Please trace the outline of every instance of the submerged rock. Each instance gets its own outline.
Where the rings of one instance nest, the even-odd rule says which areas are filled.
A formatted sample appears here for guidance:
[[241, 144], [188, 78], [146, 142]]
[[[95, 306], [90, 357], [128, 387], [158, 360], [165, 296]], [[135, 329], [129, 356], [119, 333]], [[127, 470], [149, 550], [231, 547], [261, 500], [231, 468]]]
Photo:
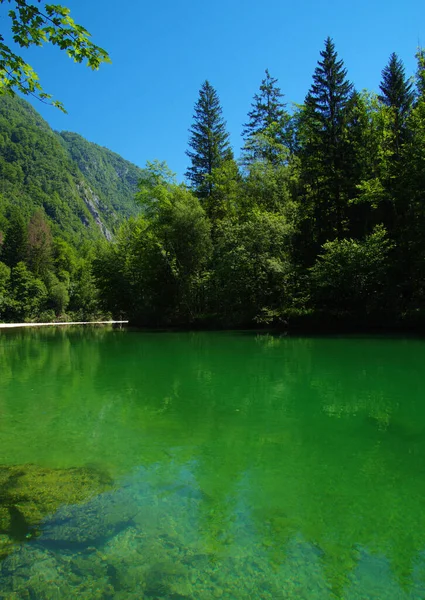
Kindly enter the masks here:
[[61, 507], [51, 518], [44, 521], [40, 538], [41, 543], [58, 547], [66, 547], [85, 546], [102, 542], [129, 526], [133, 518], [140, 510], [140, 506], [133, 496], [121, 490], [117, 490], [110, 493], [101, 494], [83, 505], [69, 505]]
[[41, 468], [35, 465], [22, 465], [18, 466], [0, 466], [0, 560], [11, 552], [16, 542], [28, 540], [38, 535], [40, 525], [46, 517], [55, 513], [60, 507], [85, 503], [108, 488], [111, 483], [110, 479], [99, 471], [87, 468], [53, 469]]

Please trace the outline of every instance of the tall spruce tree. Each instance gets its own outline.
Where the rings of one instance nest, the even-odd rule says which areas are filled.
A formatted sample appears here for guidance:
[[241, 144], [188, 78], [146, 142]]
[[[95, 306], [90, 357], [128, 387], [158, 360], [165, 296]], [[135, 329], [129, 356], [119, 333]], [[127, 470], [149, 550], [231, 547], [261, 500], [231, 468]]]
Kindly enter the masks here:
[[403, 305], [402, 310], [416, 308], [419, 303], [424, 305], [425, 295], [425, 192], [425, 52], [420, 48], [417, 53], [416, 93], [414, 94], [410, 81], [405, 78], [403, 65], [395, 54], [391, 55], [389, 65], [383, 70], [382, 95], [380, 99], [388, 109], [387, 120], [392, 135], [387, 137], [390, 141], [390, 153], [388, 153], [386, 176], [383, 180], [386, 195], [389, 199], [387, 213], [391, 216], [389, 229], [397, 245], [394, 261], [397, 271], [395, 276]]
[[414, 97], [413, 84], [406, 79], [404, 67], [403, 63], [398, 57], [396, 53], [392, 53], [388, 63], [382, 72], [382, 80], [380, 84], [380, 89], [382, 93], [379, 97], [380, 101], [391, 110], [391, 122], [393, 133], [393, 148], [394, 154], [398, 159], [400, 152], [400, 147], [405, 139], [406, 128], [405, 127], [407, 118], [413, 105]]
[[248, 121], [245, 125], [242, 133], [245, 143], [243, 150], [244, 162], [248, 164], [259, 160], [277, 164], [281, 159], [282, 151], [287, 143], [287, 136], [286, 129], [289, 119], [281, 91], [277, 85], [277, 79], [272, 77], [266, 68], [266, 77], [262, 80], [258, 94], [255, 94], [252, 104], [252, 109], [248, 114]]
[[417, 93], [419, 97], [425, 97], [425, 49], [420, 47], [416, 53], [417, 64], [416, 77], [416, 83]]
[[198, 100], [195, 105], [194, 122], [190, 130], [189, 149], [186, 153], [191, 160], [191, 165], [185, 173], [197, 195], [201, 200], [212, 196], [214, 184], [211, 177], [213, 170], [221, 166], [225, 160], [233, 158], [229, 140], [229, 134], [226, 130], [226, 124], [222, 117], [222, 110], [217, 92], [210, 83], [206, 80], [201, 87]]
[[352, 172], [353, 150], [349, 140], [349, 124], [351, 100], [353, 93], [353, 84], [347, 80], [347, 73], [342, 60], [338, 60], [333, 41], [328, 37], [313, 76], [313, 83], [306, 97], [304, 107], [299, 118], [298, 142], [301, 161], [302, 179], [305, 199], [312, 210], [308, 216], [313, 228], [310, 234], [316, 243], [321, 244], [327, 240], [342, 236], [345, 228], [347, 201], [353, 192], [355, 184], [347, 174]]

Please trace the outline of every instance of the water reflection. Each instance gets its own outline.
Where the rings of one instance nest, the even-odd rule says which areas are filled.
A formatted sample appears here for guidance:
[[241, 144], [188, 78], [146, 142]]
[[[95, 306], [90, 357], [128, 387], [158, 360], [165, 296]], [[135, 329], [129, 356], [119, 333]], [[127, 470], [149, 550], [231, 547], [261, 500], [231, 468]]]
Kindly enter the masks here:
[[86, 597], [133, 598], [135, 593], [154, 598], [415, 598], [425, 596], [424, 560], [425, 518], [422, 508], [425, 486], [423, 471], [425, 412], [422, 378], [425, 344], [418, 340], [364, 339], [296, 339], [240, 334], [143, 334], [123, 331], [64, 329], [0, 333], [0, 454], [3, 465], [34, 463], [46, 469], [89, 468], [109, 473], [115, 488], [71, 509], [67, 505], [42, 520], [39, 536], [13, 552], [1, 564], [0, 570], [9, 592], [18, 590], [16, 559], [33, 582], [33, 597], [45, 598], [37, 564], [49, 561], [51, 575], [66, 595], [71, 588]]

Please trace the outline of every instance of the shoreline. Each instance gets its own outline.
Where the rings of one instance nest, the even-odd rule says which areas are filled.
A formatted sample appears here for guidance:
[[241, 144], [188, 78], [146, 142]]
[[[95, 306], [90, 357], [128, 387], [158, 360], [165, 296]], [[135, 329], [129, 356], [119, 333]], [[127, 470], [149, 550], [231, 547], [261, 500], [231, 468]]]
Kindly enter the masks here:
[[86, 321], [82, 322], [63, 322], [41, 323], [0, 323], [0, 329], [24, 327], [39, 327], [58, 326], [81, 325], [106, 324], [128, 324], [128, 321]]

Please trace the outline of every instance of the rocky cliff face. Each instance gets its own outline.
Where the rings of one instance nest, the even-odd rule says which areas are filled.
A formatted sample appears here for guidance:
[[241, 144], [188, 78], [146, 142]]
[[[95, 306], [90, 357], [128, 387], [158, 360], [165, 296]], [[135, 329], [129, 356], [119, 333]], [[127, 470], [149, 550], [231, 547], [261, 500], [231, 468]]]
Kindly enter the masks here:
[[116, 228], [125, 219], [141, 211], [134, 199], [138, 181], [143, 171], [113, 152], [89, 142], [77, 134], [67, 132], [55, 133], [26, 100], [0, 95], [0, 231], [2, 221], [7, 220], [7, 215], [11, 207], [16, 207], [27, 219], [39, 206], [43, 207], [54, 231], [72, 241], [95, 238], [101, 236], [111, 239]]
[[134, 199], [143, 170], [109, 150], [87, 141], [77, 134], [68, 132], [61, 132], [59, 136], [70, 157], [79, 169], [99, 200], [102, 211], [119, 221], [123, 214], [127, 216], [136, 215], [140, 210]]

